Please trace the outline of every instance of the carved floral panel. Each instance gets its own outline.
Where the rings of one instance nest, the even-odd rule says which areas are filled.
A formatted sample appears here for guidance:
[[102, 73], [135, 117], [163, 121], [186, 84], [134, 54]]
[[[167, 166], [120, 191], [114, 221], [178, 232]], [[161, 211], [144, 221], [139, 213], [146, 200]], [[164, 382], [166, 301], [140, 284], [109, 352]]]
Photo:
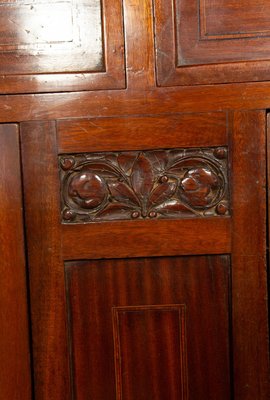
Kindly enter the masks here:
[[228, 215], [227, 148], [185, 149], [117, 152], [89, 153], [70, 155], [61, 155], [59, 159], [61, 182], [62, 214], [63, 222], [88, 222], [112, 220], [199, 217], [222, 215]]

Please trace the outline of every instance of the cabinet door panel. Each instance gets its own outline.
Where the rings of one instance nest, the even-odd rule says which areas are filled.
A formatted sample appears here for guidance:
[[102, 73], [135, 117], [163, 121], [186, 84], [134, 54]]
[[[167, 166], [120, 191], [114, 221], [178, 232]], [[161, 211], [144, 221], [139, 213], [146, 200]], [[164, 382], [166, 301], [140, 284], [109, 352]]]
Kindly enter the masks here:
[[156, 16], [156, 42], [158, 77], [158, 83], [162, 86], [238, 82], [265, 80], [269, 80], [269, 57], [270, 53], [269, 30], [269, 2], [265, 0], [258, 1], [252, 0], [247, 1], [185, 0], [171, 0], [169, 7], [166, 0], [157, 1], [155, 2]]
[[[264, 152], [265, 114], [260, 111], [208, 116], [194, 115], [194, 131], [189, 116], [177, 115], [168, 117], [168, 136], [158, 127], [167, 116], [113, 118], [109, 120], [95, 119], [48, 122], [37, 121], [22, 123], [22, 139], [25, 195], [31, 290], [36, 398], [48, 400], [76, 399], [164, 399], [229, 399], [234, 395], [239, 400], [268, 400], [268, 380], [265, 254], [265, 189]], [[219, 192], [225, 183], [218, 171], [217, 164], [225, 170], [227, 190]], [[177, 205], [176, 212], [163, 215], [161, 210], [169, 205]], [[131, 130], [143, 140], [138, 144], [128, 136]], [[213, 194], [229, 193], [225, 200]], [[194, 147], [198, 133], [200, 148]], [[188, 206], [190, 215], [184, 213]]]
[[0, 33], [0, 92], [5, 93], [16, 93], [62, 91], [120, 88], [125, 87], [125, 80], [123, 55], [124, 49], [121, 4], [119, 0], [111, 2], [107, 0], [66, 1], [49, 0], [41, 3], [31, 2], [5, 2], [0, 4], [0, 22], [2, 27]]

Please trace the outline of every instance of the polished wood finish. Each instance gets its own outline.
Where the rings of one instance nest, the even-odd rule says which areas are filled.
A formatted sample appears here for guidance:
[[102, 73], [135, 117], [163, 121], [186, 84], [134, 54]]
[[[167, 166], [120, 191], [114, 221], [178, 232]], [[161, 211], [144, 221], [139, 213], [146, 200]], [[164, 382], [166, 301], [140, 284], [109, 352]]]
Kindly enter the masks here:
[[265, 152], [266, 144], [265, 132], [266, 116], [263, 111], [235, 112], [232, 118], [232, 188], [233, 227], [232, 232], [232, 273], [233, 345], [236, 350], [234, 358], [235, 399], [251, 400], [255, 398], [264, 399], [269, 398], [269, 354], [267, 348], [268, 342], [267, 313], [266, 249], [266, 156]]
[[[199, 276], [202, 266], [200, 254], [206, 254], [211, 258], [216, 254], [232, 254], [232, 274], [228, 271], [227, 279], [232, 276], [231, 285], [226, 302], [226, 308], [231, 303], [232, 313], [228, 310], [228, 326], [226, 330], [226, 340], [232, 352], [230, 359], [230, 373], [233, 377], [232, 386], [226, 384], [221, 392], [227, 399], [233, 392], [238, 400], [254, 399], [256, 395], [261, 400], [268, 399], [267, 323], [265, 264], [265, 198], [264, 143], [265, 113], [261, 111], [231, 113], [227, 123], [229, 134], [227, 146], [231, 168], [228, 181], [231, 194], [232, 217], [217, 216], [213, 218], [188, 218], [184, 220], [157, 220], [153, 219], [91, 223], [60, 223], [60, 171], [63, 167], [68, 171], [76, 158], [58, 158], [62, 132], [57, 132], [57, 127], [63, 127], [64, 137], [68, 137], [69, 127], [72, 133], [72, 141], [76, 144], [76, 134], [80, 138], [89, 121], [67, 121], [63, 123], [31, 122], [22, 124], [23, 158], [26, 194], [25, 199], [28, 230], [28, 240], [33, 244], [38, 236], [39, 247], [33, 246], [29, 248], [30, 276], [33, 308], [34, 358], [36, 369], [36, 394], [45, 399], [48, 393], [54, 393], [54, 398], [58, 400], [70, 377], [73, 382], [70, 394], [66, 391], [68, 400], [74, 393], [83, 398], [93, 394], [92, 390], [102, 391], [103, 381], [99, 372], [93, 385], [88, 383], [85, 376], [89, 376], [92, 367], [73, 366], [74, 360], [68, 361], [68, 340], [75, 340], [80, 325], [71, 325], [72, 313], [68, 312], [71, 303], [74, 308], [78, 297], [84, 305], [89, 292], [93, 295], [91, 279], [80, 278], [84, 286], [83, 290], [76, 287], [77, 292], [73, 295], [69, 290], [65, 293], [64, 264], [68, 266], [69, 276], [73, 276], [73, 265], [80, 271], [81, 264], [87, 272], [91, 265], [109, 265], [111, 259], [118, 259], [117, 264], [127, 282], [132, 282], [128, 268], [129, 260], [135, 257], [149, 258], [156, 269], [157, 261], [151, 257], [192, 256], [196, 265], [194, 279]], [[78, 324], [89, 319], [90, 304], [86, 308], [74, 311], [78, 319]], [[82, 346], [86, 339], [79, 335], [75, 348], [86, 356], [90, 350], [84, 351]], [[214, 132], [206, 126], [204, 130], [205, 142], [211, 142]], [[122, 351], [118, 343], [122, 327], [121, 323], [115, 340], [116, 354]], [[106, 292], [104, 279], [100, 276], [100, 295], [104, 296]], [[43, 176], [43, 190], [37, 195], [39, 179]], [[126, 397], [130, 390], [129, 383], [124, 383], [123, 391]], [[141, 268], [141, 283], [147, 276], [146, 268]], [[224, 147], [218, 147], [218, 156], [224, 155]], [[173, 268], [175, 258], [171, 258], [167, 268]], [[181, 304], [168, 298], [167, 305]], [[84, 151], [82, 139], [76, 150]], [[118, 383], [121, 373], [117, 366], [116, 373]], [[214, 313], [216, 322], [221, 318], [220, 313]], [[136, 307], [143, 303], [135, 303], [123, 305]], [[138, 289], [138, 296], [144, 296], [140, 285]], [[214, 384], [210, 391], [221, 390], [221, 383], [218, 390]], [[200, 392], [203, 386], [197, 385], [195, 389]], [[93, 259], [109, 259], [104, 263]], [[107, 328], [103, 325], [103, 335], [107, 334]], [[128, 289], [124, 287], [117, 292], [123, 293]], [[166, 375], [168, 385], [172, 375]], [[104, 141], [104, 147], [108, 149], [108, 141]], [[110, 282], [112, 290], [117, 283]], [[96, 286], [94, 300], [99, 292]], [[261, 168], [258, 175], [258, 167], [254, 168], [254, 163]], [[191, 398], [198, 398], [194, 391]], [[166, 138], [162, 143], [166, 149]], [[192, 357], [187, 350], [187, 358]], [[86, 127], [85, 135], [90, 134]], [[143, 123], [139, 130], [145, 129]], [[89, 260], [82, 264], [80, 260]], [[189, 382], [197, 378], [190, 377]], [[160, 336], [156, 345], [162, 340]], [[116, 123], [113, 129], [117, 132]], [[102, 140], [99, 145], [102, 151]], [[161, 304], [156, 301], [152, 305]], [[147, 386], [145, 392], [150, 393]], [[158, 389], [160, 400], [162, 395]], [[261, 329], [258, 335], [258, 325]], [[143, 379], [141, 374], [138, 380]]]
[[209, 400], [230, 399], [230, 388], [229, 309], [229, 288], [230, 262], [228, 256], [171, 257], [69, 262], [65, 264], [68, 304], [70, 323], [70, 350], [73, 367], [74, 384], [74, 398], [85, 400], [89, 398], [101, 399], [146, 400], [150, 398], [157, 400], [174, 399], [172, 400], [204, 399], [206, 392]]
[[61, 91], [70, 91], [125, 88], [124, 47], [121, 0], [112, 1], [104, 0], [91, 0], [84, 2], [79, 0], [74, 2], [68, 1], [63, 2], [49, 1], [41, 3], [31, 2], [8, 2], [0, 5], [1, 22], [0, 39], [0, 93], [27, 93]]
[[160, 147], [160, 138], [163, 138], [166, 148], [191, 147], [206, 147], [210, 145], [214, 147], [222, 146], [227, 143], [227, 133], [228, 129], [227, 118], [227, 113], [218, 113], [187, 114], [151, 115], [108, 118], [74, 119], [76, 120], [61, 120], [57, 122], [58, 134], [59, 153], [81, 152], [83, 148], [86, 152], [105, 151], [110, 151], [154, 149]]
[[195, 87], [169, 88], [156, 88], [148, 87], [138, 91], [131, 87], [127, 90], [115, 90], [72, 93], [58, 93], [14, 96], [8, 95], [0, 96], [0, 122], [9, 122], [50, 119], [88, 118], [124, 116], [146, 116], [159, 114], [207, 112], [218, 111], [256, 109], [268, 109], [270, 102], [270, 83], [266, 82], [217, 85], [208, 85]]
[[[213, 254], [223, 254], [230, 253], [231, 249], [231, 240], [230, 236], [231, 228], [231, 222], [229, 217], [219, 217], [219, 220], [211, 218], [205, 220], [197, 219], [189, 219], [178, 221], [134, 221], [108, 222], [100, 224], [86, 225], [75, 225], [71, 224], [62, 226], [63, 239], [63, 256], [67, 259], [73, 260], [80, 259], [113, 258], [117, 256], [122, 258], [129, 257], [161, 256], [165, 254], [172, 255]], [[76, 240], [76, 246], [69, 246], [75, 240]]]
[[30, 353], [27, 292], [26, 272], [24, 248], [24, 240], [22, 206], [22, 195], [19, 144], [18, 125], [0, 125], [0, 146], [1, 150], [0, 165], [0, 221], [0, 247], [1, 261], [0, 265], [1, 279], [0, 302], [0, 391], [2, 399], [31, 400], [31, 386]]
[[234, 1], [230, 0], [217, 1], [213, 0], [155, 0], [155, 22], [157, 73], [158, 84], [162, 86], [189, 85], [217, 83], [269, 80], [269, 53], [270, 49], [269, 34], [269, 2], [265, 0]]
[[[266, 1], [200, 0], [201, 40], [193, 47], [195, 1], [135, 0], [90, 0], [86, 3], [62, 2], [63, 15], [59, 16], [66, 28], [55, 33], [56, 43], [49, 43], [54, 33], [48, 29], [47, 3], [32, 4], [5, 2], [0, 8], [24, 30], [21, 34], [11, 21], [4, 21], [0, 30], [3, 72], [0, 77], [0, 122], [21, 122], [22, 157], [26, 232], [29, 264], [35, 398], [39, 400], [83, 400], [93, 396], [101, 400], [124, 399], [203, 399], [269, 400], [265, 254], [266, 199], [265, 194], [265, 114], [270, 102], [268, 47], [268, 5]], [[68, 209], [61, 223], [61, 191], [71, 197], [78, 210], [91, 206], [95, 210], [106, 200], [113, 205], [118, 198], [130, 203], [130, 191], [145, 203], [146, 199], [170, 199], [175, 187], [174, 174], [159, 177], [153, 189], [151, 154], [157, 151], [169, 154], [180, 149], [192, 152], [209, 150], [226, 173], [229, 196], [215, 208], [215, 216], [201, 215], [159, 219], [154, 214], [134, 212], [132, 219], [89, 222], [75, 219]], [[219, 186], [213, 175], [201, 167], [188, 170], [181, 181], [190, 201], [201, 202]], [[84, 156], [88, 161], [100, 156], [108, 163], [124, 169], [130, 190], [115, 175], [112, 183], [102, 167], [69, 182], [69, 173], [76, 175]], [[34, 11], [46, 22], [44, 31], [34, 45], [42, 53], [33, 55], [27, 25], [36, 33], [36, 25], [29, 17]], [[81, 15], [82, 31], [86, 28], [85, 44], [90, 46], [83, 56], [84, 46], [62, 57], [65, 47], [71, 50], [78, 20]], [[185, 21], [172, 18], [173, 12], [186, 11], [190, 13]], [[181, 65], [181, 51], [183, 44], [190, 57], [186, 66]], [[136, 169], [128, 165], [129, 154], [136, 154]], [[89, 35], [89, 18], [94, 18], [95, 35]], [[78, 11], [70, 27], [70, 14], [75, 6]], [[58, 9], [59, 3], [52, 1], [50, 11]], [[53, 57], [49, 45], [58, 51], [58, 57]], [[97, 10], [91, 16], [88, 12], [90, 5]], [[44, 93], [66, 90], [74, 93]], [[71, 70], [64, 66], [69, 58]], [[91, 197], [94, 186], [98, 195]], [[19, 43], [20, 36], [26, 44]]]
[[[65, 296], [64, 273], [63, 265], [61, 261], [61, 242], [59, 218], [59, 185], [57, 173], [57, 160], [55, 152], [56, 147], [55, 138], [55, 122], [45, 121], [34, 124], [28, 123], [22, 124], [22, 157], [23, 165], [26, 223], [26, 228], [28, 243], [28, 259], [29, 265], [33, 353], [35, 395], [38, 400], [52, 399], [57, 400], [69, 399], [69, 367], [65, 313]], [[42, 189], [40, 185], [40, 178], [42, 182]]]
[[266, 0], [255, 1], [251, 0], [243, 2], [244, 1], [222, 0], [200, 0], [201, 39], [206, 36], [209, 38], [246, 38], [250, 37], [255, 38], [266, 36], [268, 37], [270, 33], [269, 28], [270, 19], [269, 18], [269, 4]]

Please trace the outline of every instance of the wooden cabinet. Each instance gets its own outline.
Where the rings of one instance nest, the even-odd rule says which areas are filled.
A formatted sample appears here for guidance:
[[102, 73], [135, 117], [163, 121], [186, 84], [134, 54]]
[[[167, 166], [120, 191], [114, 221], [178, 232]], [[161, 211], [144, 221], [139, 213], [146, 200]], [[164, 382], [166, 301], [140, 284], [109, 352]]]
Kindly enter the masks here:
[[[25, 380], [30, 381], [29, 348], [31, 352], [34, 400], [269, 400], [269, 382], [267, 290], [268, 155], [267, 111], [270, 103], [267, 62], [267, 2], [200, 1], [127, 0], [97, 1], [88, 2], [2, 3], [3, 13], [7, 18], [0, 35], [8, 42], [0, 57], [2, 95], [0, 99], [0, 121], [5, 122], [0, 137], [6, 147], [4, 160], [10, 160], [9, 169], [14, 167], [16, 181], [5, 197], [16, 197], [15, 217], [2, 226], [10, 279], [18, 278], [17, 303], [22, 303], [21, 318], [11, 317], [7, 323], [14, 335], [16, 321], [25, 334], [13, 337], [22, 353], [9, 346], [10, 365], [20, 369], [15, 360], [24, 363]], [[31, 400], [29, 389], [18, 396], [12, 380], [5, 376], [6, 399]], [[12, 231], [21, 237], [17, 239], [20, 268], [12, 270], [12, 253], [9, 249]], [[0, 183], [10, 180], [4, 161], [0, 175]], [[26, 253], [28, 284], [24, 282], [23, 247]], [[52, 26], [63, 21], [63, 29], [52, 30]], [[30, 32], [44, 32], [30, 40]], [[1, 209], [2, 220], [6, 214], [6, 202]], [[27, 329], [28, 318], [30, 327], [30, 347]], [[9, 308], [10, 297], [2, 296]], [[0, 335], [0, 344], [6, 347], [5, 340]]]

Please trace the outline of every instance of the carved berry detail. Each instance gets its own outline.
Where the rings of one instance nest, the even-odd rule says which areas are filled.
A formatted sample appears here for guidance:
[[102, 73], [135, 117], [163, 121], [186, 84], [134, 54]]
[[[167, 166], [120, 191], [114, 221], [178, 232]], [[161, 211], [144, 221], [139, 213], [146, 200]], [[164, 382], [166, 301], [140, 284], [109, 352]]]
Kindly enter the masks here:
[[64, 220], [69, 221], [73, 220], [75, 218], [76, 214], [72, 211], [68, 209], [64, 209], [66, 210], [63, 210], [62, 215]]
[[220, 203], [216, 206], [216, 211], [218, 215], [225, 215], [228, 211], [228, 205], [222, 202]]
[[86, 171], [75, 175], [70, 179], [68, 190], [68, 194], [73, 201], [83, 208], [94, 209], [101, 205], [104, 201], [107, 195], [108, 191], [107, 187], [103, 179], [98, 175], [91, 172]]
[[75, 162], [74, 158], [66, 158], [64, 157], [60, 159], [60, 163], [61, 167], [64, 171], [68, 170], [74, 166]]
[[219, 147], [221, 148], [216, 148], [213, 153], [216, 158], [219, 159], [225, 159], [227, 156], [227, 149], [223, 147]]
[[182, 218], [188, 216], [198, 217], [228, 214], [227, 152], [225, 148], [208, 148], [204, 149], [183, 149], [104, 153], [66, 155], [60, 157], [62, 194], [63, 222], [91, 222], [103, 220], [171, 218]]

